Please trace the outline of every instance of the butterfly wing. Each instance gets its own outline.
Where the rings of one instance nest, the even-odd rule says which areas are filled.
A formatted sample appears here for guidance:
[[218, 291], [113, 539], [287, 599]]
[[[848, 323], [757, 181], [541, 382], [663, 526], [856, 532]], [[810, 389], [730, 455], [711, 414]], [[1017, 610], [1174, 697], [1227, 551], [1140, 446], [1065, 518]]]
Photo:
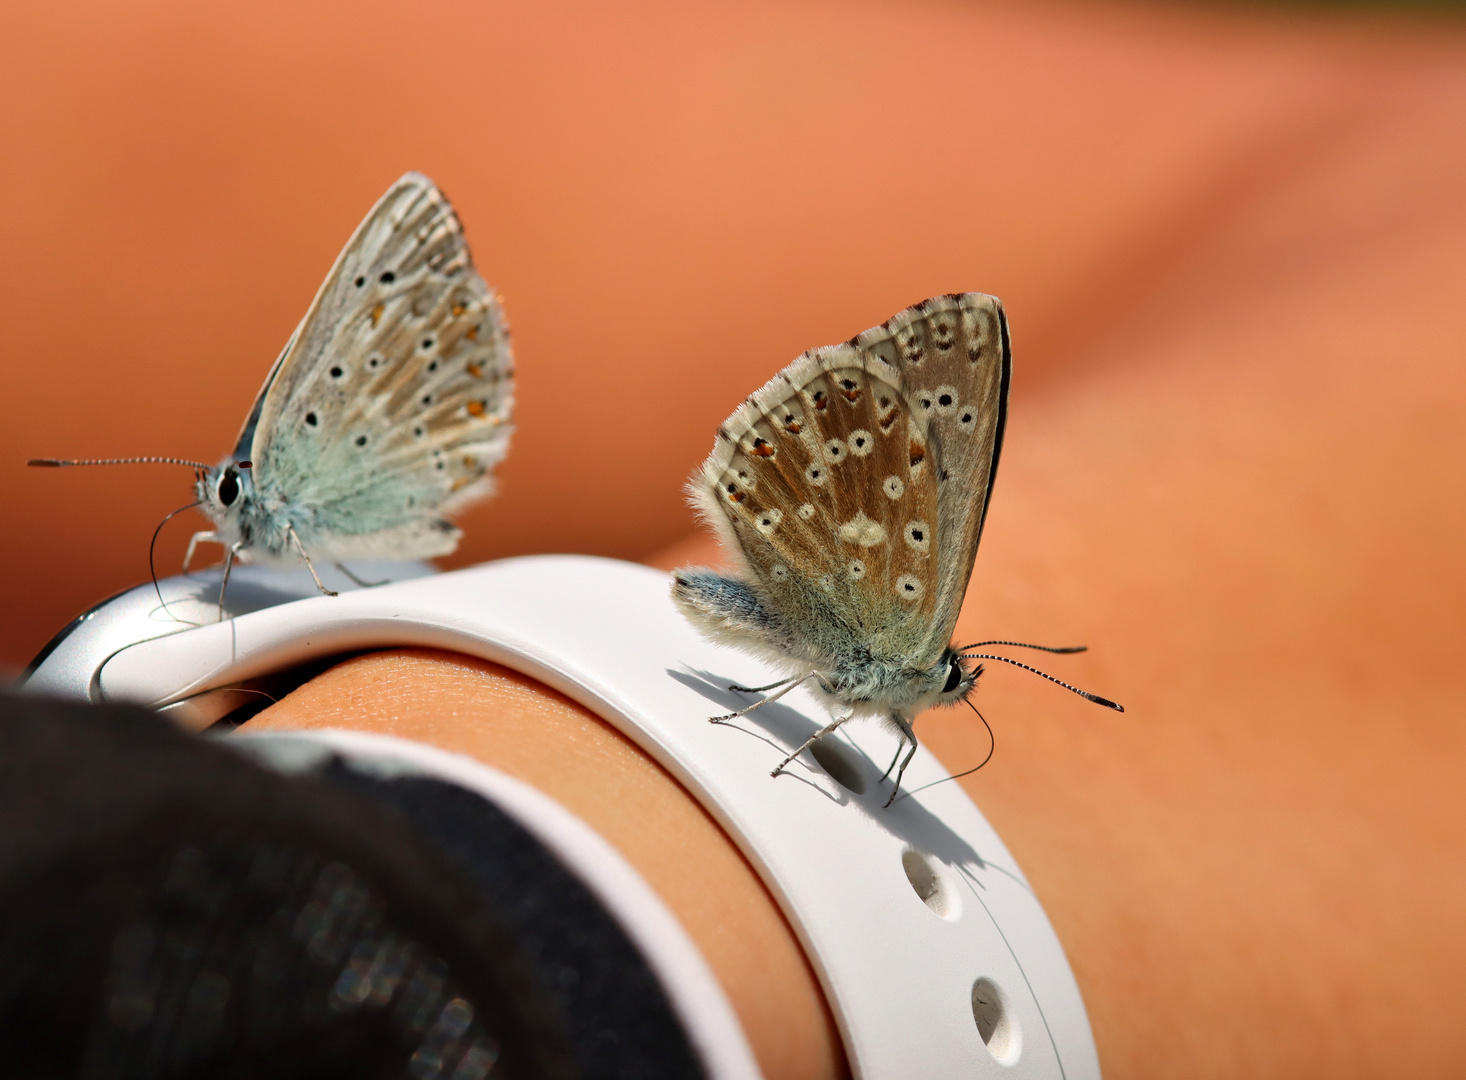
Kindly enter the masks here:
[[978, 293], [939, 296], [914, 305], [849, 343], [868, 357], [878, 358], [898, 370], [937, 448], [940, 461], [937, 520], [935, 611], [927, 653], [949, 643], [969, 582], [1001, 450], [1011, 376], [1011, 357], [1006, 317], [999, 299]]
[[799, 632], [813, 657], [840, 658], [862, 648], [883, 659], [914, 660], [936, 610], [935, 541], [938, 508], [936, 466], [923, 421], [895, 366], [849, 344], [808, 352], [753, 395], [720, 427], [714, 450], [690, 487], [695, 502], [733, 550], [741, 554], [760, 600]]
[[460, 224], [449, 202], [428, 178], [411, 172], [395, 183], [365, 218], [340, 255], [297, 331], [272, 371], [241, 436], [254, 463], [253, 479], [264, 502], [279, 506], [312, 554], [333, 557], [428, 557], [454, 550], [459, 533], [442, 516], [491, 490], [490, 470], [507, 452], [513, 396], [513, 373], [508, 331], [495, 295], [475, 270]]

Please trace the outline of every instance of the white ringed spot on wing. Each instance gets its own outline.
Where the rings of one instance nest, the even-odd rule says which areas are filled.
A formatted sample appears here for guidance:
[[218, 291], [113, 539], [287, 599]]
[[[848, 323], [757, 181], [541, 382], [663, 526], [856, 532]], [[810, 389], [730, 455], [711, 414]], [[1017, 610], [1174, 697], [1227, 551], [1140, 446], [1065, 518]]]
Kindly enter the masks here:
[[813, 504], [807, 503], [803, 503], [799, 508], [797, 512], [801, 519], [808, 520], [814, 516], [815, 512], [815, 508]]
[[821, 486], [825, 483], [827, 471], [825, 467], [822, 463], [812, 463], [805, 469], [805, 478], [807, 482], [813, 486]]
[[867, 456], [874, 447], [874, 440], [870, 433], [863, 429], [856, 429], [850, 433], [847, 439], [847, 444], [850, 454], [859, 457]]
[[787, 580], [789, 572], [787, 566], [781, 563], [775, 563], [772, 567], [770, 573], [772, 578], [777, 581], [782, 582]]
[[837, 438], [832, 438], [824, 444], [823, 451], [825, 459], [831, 463], [836, 463], [844, 459], [847, 453], [846, 443]]
[[922, 582], [912, 574], [900, 575], [896, 582], [896, 593], [902, 600], [914, 601], [920, 598], [924, 590]]
[[968, 407], [962, 409], [957, 420], [957, 427], [964, 432], [970, 432], [974, 430], [976, 417], [975, 411], [972, 408]]
[[782, 516], [782, 511], [776, 508], [769, 508], [755, 516], [755, 526], [758, 531], [766, 536], [772, 535], [777, 528]]
[[932, 409], [940, 416], [949, 416], [959, 407], [958, 396], [956, 388], [949, 385], [944, 385], [938, 387], [933, 393], [933, 404]]
[[904, 493], [904, 484], [901, 479], [893, 475], [888, 477], [883, 481], [882, 489], [886, 497], [894, 501], [900, 499]]
[[921, 521], [909, 522], [904, 531], [904, 536], [907, 544], [915, 550], [924, 553], [930, 548], [930, 532], [926, 523]]
[[866, 570], [864, 562], [857, 558], [850, 561], [847, 565], [847, 572], [849, 577], [853, 580], [860, 580], [865, 576]]

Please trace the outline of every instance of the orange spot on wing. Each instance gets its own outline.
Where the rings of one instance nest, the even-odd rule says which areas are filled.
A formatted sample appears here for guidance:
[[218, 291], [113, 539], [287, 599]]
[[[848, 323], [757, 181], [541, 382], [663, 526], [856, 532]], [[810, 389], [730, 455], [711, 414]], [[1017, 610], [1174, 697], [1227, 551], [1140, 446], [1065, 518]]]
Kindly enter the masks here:
[[784, 426], [787, 433], [794, 435], [798, 435], [802, 429], [801, 425], [796, 421], [791, 421]]
[[751, 448], [751, 453], [757, 456], [766, 458], [774, 456], [775, 451], [772, 445], [761, 437], [755, 439]]
[[371, 324], [373, 328], [377, 327], [384, 311], [384, 304], [380, 302], [374, 306], [371, 312]]
[[736, 491], [728, 495], [729, 501], [737, 503], [742, 501], [744, 497], [744, 493]]
[[466, 367], [467, 373], [472, 377], [477, 378], [482, 376], [482, 366], [475, 362], [471, 362]]
[[468, 412], [475, 417], [482, 417], [486, 411], [486, 402], [476, 400], [468, 402], [466, 407]]
[[451, 309], [452, 315], [456, 317], [460, 316], [467, 310], [465, 305], [460, 302], [454, 304]]
[[468, 330], [465, 336], [469, 341], [476, 341], [478, 337], [479, 327], [475, 326]]
[[910, 465], [913, 469], [921, 464], [925, 456], [925, 449], [912, 439], [909, 448]]

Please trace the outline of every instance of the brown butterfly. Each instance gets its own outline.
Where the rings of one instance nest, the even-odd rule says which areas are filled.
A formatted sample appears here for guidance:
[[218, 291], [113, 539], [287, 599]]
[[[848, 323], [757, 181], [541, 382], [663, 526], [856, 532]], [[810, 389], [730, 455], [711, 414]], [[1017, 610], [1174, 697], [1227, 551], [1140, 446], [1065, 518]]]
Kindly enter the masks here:
[[[998, 641], [958, 647], [951, 640], [980, 540], [1001, 449], [1011, 375], [1009, 335], [1002, 304], [993, 296], [971, 293], [932, 297], [841, 345], [808, 351], [743, 403], [718, 431], [713, 452], [688, 485], [692, 501], [739, 563], [733, 575], [692, 567], [675, 572], [672, 595], [681, 610], [707, 636], [763, 657], [789, 676], [765, 687], [732, 689], [779, 692], [748, 708], [755, 708], [806, 682], [831, 707], [833, 719], [774, 769], [775, 775], [813, 742], [857, 715], [886, 717], [906, 747], [891, 799], [918, 744], [910, 721], [926, 708], [966, 701], [983, 668], [973, 660], [992, 659], [1032, 669], [1006, 657], [965, 651]], [[1114, 702], [1060, 683], [1089, 700], [1123, 712]]]

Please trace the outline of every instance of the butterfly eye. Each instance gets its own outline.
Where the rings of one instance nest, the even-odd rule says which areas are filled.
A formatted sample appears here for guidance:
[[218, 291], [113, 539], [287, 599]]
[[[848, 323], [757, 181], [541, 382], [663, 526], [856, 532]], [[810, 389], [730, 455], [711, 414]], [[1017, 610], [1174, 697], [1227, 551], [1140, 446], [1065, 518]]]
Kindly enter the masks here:
[[220, 502], [227, 507], [233, 504], [239, 494], [239, 483], [232, 469], [226, 469], [219, 482], [217, 492]]
[[961, 681], [963, 673], [958, 659], [954, 656], [951, 660], [947, 679], [942, 690], [943, 694], [951, 693], [957, 688]]

